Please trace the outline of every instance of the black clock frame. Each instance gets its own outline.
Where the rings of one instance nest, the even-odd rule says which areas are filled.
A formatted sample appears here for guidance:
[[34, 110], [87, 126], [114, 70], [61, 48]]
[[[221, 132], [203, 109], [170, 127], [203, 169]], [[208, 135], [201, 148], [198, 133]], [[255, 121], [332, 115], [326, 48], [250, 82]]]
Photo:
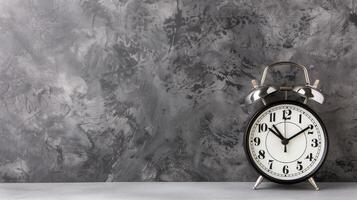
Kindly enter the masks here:
[[[245, 132], [244, 139], [244, 147], [245, 153], [250, 163], [260, 175], [261, 175], [265, 178], [273, 182], [281, 184], [292, 184], [301, 182], [306, 180], [314, 175], [321, 167], [325, 161], [327, 156], [329, 143], [327, 130], [324, 124], [318, 115], [309, 107], [305, 104], [296, 101], [286, 100], [281, 100], [283, 101], [279, 101], [271, 103], [258, 110], [251, 119]], [[315, 168], [313, 171], [303, 177], [297, 179], [289, 180], [284, 180], [275, 178], [270, 176], [260, 169], [255, 163], [249, 150], [249, 134], [252, 127], [255, 121], [260, 115], [261, 114], [268, 109], [274, 106], [280, 105], [282, 104], [289, 104], [299, 106], [307, 110], [308, 111], [317, 119], [321, 126], [323, 130], [325, 138], [325, 147], [323, 152], [324, 154], [320, 162]]]

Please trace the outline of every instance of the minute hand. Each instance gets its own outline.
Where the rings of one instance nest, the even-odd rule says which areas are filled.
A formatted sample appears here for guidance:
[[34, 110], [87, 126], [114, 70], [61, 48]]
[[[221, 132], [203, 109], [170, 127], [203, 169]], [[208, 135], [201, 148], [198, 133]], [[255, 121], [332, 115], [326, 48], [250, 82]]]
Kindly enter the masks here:
[[294, 138], [307, 130], [310, 129], [310, 126], [309, 126], [304, 129], [295, 134], [289, 138], [286, 139], [289, 140], [290, 140]]

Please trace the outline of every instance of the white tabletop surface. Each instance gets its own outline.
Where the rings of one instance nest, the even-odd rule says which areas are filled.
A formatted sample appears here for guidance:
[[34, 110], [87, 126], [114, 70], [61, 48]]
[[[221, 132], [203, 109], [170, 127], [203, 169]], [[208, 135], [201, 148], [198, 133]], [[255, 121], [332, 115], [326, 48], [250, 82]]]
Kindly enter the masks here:
[[302, 200], [309, 199], [346, 199], [357, 199], [357, 183], [317, 183], [320, 187], [320, 191], [314, 191], [312, 187], [307, 183], [285, 186], [267, 182], [263, 182], [258, 190], [252, 190], [253, 183], [247, 182], [182, 182], [178, 183], [150, 182], [120, 182], [116, 183], [0, 183], [0, 199], [3, 200], [81, 200], [104, 200], [108, 199], [125, 200], [157, 200], [184, 199], [225, 200], [252, 199], [277, 200], [282, 199], [286, 200], [293, 199], [298, 199]]

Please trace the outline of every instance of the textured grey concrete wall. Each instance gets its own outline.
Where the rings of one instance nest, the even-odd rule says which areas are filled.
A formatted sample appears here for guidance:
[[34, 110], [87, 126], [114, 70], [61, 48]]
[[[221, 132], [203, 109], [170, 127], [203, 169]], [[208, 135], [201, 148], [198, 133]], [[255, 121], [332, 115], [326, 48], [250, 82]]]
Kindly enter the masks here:
[[[248, 119], [260, 105], [246, 107], [243, 100], [251, 88], [250, 79], [261, 77], [262, 65], [279, 60], [292, 60], [309, 66], [312, 79], [320, 78], [323, 92], [328, 96], [325, 105], [310, 104], [321, 116], [328, 128], [331, 145], [327, 161], [317, 177], [322, 181], [357, 181], [357, 90], [357, 15], [352, 1], [289, 1], [179, 0], [92, 0], [69, 1], [65, 0], [1, 0], [0, 5], [0, 182], [113, 181], [253, 181], [257, 176], [246, 160], [242, 146], [243, 132]], [[275, 71], [272, 77], [276, 81], [283, 80], [294, 81], [297, 70], [284, 73]]]

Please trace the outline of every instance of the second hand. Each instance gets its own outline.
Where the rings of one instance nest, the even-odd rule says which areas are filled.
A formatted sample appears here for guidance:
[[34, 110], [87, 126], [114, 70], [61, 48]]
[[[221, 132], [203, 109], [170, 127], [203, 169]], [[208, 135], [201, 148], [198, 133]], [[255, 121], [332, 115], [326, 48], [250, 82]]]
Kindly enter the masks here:
[[[286, 135], [286, 120], [284, 117], [284, 137], [287, 138]], [[287, 150], [287, 147], [285, 143], [284, 147], [284, 151], [286, 154]]]

